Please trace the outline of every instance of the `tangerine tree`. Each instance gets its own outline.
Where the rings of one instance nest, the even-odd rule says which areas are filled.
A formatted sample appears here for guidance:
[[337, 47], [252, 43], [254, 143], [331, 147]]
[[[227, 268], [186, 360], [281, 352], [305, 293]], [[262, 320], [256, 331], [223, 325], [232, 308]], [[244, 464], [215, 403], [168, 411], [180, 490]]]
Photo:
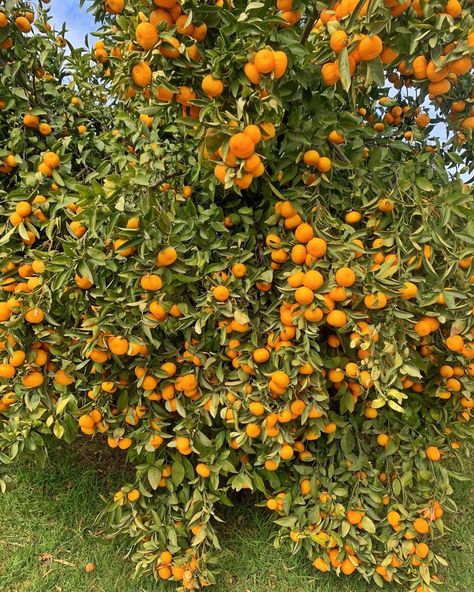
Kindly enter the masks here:
[[51, 30], [47, 2], [5, 1], [0, 13], [1, 267], [0, 461], [5, 466], [24, 456], [42, 460], [53, 438], [69, 443], [79, 436], [96, 439], [136, 466], [135, 479], [114, 493], [104, 511], [111, 531], [129, 538], [138, 573], [177, 581], [187, 591], [214, 583], [219, 506], [232, 504], [231, 491], [250, 492], [278, 526], [275, 543], [306, 554], [319, 572], [356, 573], [380, 586], [393, 581], [418, 592], [435, 591], [444, 559], [433, 550], [432, 541], [444, 533], [443, 513], [453, 509], [448, 461], [472, 434], [470, 423], [474, 367], [472, 190], [474, 107], [473, 81], [474, 21], [471, 1], [347, 0], [327, 3], [302, 0], [255, 1], [95, 0], [88, 3], [98, 22], [93, 48], [72, 48], [64, 31]]

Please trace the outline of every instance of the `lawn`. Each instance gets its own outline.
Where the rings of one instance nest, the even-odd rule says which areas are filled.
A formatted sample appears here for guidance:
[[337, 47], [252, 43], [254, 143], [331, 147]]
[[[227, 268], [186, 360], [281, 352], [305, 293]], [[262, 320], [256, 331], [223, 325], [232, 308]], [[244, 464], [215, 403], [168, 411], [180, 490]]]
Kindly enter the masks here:
[[[15, 471], [16, 488], [0, 497], [0, 591], [5, 592], [156, 592], [173, 589], [174, 585], [156, 584], [150, 580], [138, 582], [131, 579], [133, 565], [124, 559], [125, 547], [109, 540], [96, 518], [102, 503], [99, 496], [118, 489], [126, 478], [124, 469], [110, 462], [110, 456], [100, 456], [93, 444], [73, 450], [54, 449], [46, 468], [19, 465]], [[378, 588], [358, 578], [340, 579], [332, 575], [317, 575], [304, 557], [291, 557], [284, 551], [275, 550], [271, 542], [272, 526], [265, 511], [253, 509], [245, 505], [225, 515], [227, 523], [221, 534], [222, 547], [221, 572], [214, 592], [370, 592]], [[472, 506], [474, 483], [470, 482], [455, 483], [455, 497], [460, 510], [449, 519], [450, 532], [437, 544], [451, 564], [443, 574], [443, 592], [472, 592], [474, 588], [474, 510]], [[86, 573], [84, 567], [90, 561], [98, 567], [91, 573]], [[470, 462], [466, 467], [471, 474], [474, 463]]]

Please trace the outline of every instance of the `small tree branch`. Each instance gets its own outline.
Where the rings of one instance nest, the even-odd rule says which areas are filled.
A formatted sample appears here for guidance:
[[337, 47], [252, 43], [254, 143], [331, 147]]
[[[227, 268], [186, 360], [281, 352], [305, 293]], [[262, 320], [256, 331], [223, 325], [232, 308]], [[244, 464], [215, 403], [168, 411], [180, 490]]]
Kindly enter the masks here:
[[334, 143], [329, 140], [327, 140], [328, 144], [336, 151], [341, 160], [347, 164], [351, 162], [350, 160], [345, 154], [342, 149], [338, 145]]
[[304, 45], [304, 44], [308, 38], [314, 25], [316, 21], [317, 15], [317, 9], [315, 5], [311, 14], [308, 18], [307, 20], [301, 36], [300, 39], [300, 43]]

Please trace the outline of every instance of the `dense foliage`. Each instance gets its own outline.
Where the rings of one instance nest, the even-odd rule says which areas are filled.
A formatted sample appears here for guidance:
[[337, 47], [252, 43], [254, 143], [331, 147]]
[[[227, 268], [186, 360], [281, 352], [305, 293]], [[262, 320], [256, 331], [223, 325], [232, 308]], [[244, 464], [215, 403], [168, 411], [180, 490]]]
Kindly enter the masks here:
[[473, 84], [474, 20], [472, 1], [348, 0], [328, 3], [299, 0], [256, 1], [94, 0], [88, 4], [99, 24], [93, 48], [71, 48], [64, 32], [50, 30], [47, 4], [5, 0], [0, 7], [0, 337], [0, 463], [7, 465], [24, 456], [43, 459], [52, 436], [71, 443], [76, 437], [93, 437], [135, 465], [137, 477], [114, 494], [105, 510], [111, 530], [129, 537], [138, 572], [176, 581], [187, 591], [213, 582], [219, 544], [214, 530], [221, 504], [230, 504], [229, 491], [249, 490], [280, 527], [275, 543], [307, 554], [317, 570], [360, 575], [380, 586], [392, 580], [418, 592], [435, 591], [443, 558], [433, 552], [430, 542], [444, 533], [443, 512], [454, 508], [446, 460], [471, 437], [472, 379], [474, 372], [473, 274], [474, 232], [472, 197], [474, 106]]

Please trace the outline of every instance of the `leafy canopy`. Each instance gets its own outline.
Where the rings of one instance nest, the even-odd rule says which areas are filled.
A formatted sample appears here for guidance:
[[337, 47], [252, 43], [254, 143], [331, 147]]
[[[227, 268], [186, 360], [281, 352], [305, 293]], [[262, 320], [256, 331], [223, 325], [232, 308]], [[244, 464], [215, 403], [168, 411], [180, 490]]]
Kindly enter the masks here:
[[24, 456], [44, 460], [50, 439], [97, 438], [135, 465], [136, 477], [113, 495], [104, 509], [111, 531], [129, 538], [138, 573], [177, 581], [183, 590], [195, 589], [215, 581], [219, 544], [214, 527], [221, 504], [232, 504], [231, 491], [255, 492], [255, 502], [273, 514], [278, 529], [274, 543], [306, 554], [319, 572], [357, 573], [379, 586], [392, 581], [419, 592], [435, 591], [444, 559], [431, 550], [431, 541], [444, 533], [443, 512], [454, 509], [446, 460], [471, 437], [472, 379], [474, 372], [472, 195], [474, 106], [472, 66], [474, 20], [470, 1], [343, 0], [327, 4], [296, 0], [258, 1], [96, 0], [88, 3], [99, 24], [93, 48], [71, 48], [65, 32], [50, 29], [48, 3], [5, 0], [0, 11], [0, 463], [7, 465]]

